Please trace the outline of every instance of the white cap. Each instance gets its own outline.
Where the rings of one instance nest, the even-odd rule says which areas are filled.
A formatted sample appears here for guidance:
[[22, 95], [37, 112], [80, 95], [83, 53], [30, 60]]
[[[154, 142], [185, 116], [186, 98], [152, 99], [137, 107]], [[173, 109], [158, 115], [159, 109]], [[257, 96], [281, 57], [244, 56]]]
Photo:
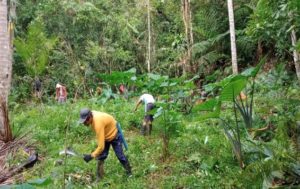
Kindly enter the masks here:
[[56, 84], [56, 88], [58, 88], [63, 87], [59, 84]]

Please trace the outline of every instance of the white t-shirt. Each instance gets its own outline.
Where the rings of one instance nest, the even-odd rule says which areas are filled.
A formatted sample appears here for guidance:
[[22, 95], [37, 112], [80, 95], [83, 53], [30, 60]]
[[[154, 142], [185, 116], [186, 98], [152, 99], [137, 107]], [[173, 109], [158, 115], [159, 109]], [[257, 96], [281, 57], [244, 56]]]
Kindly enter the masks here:
[[143, 94], [139, 99], [139, 101], [142, 101], [145, 105], [145, 113], [147, 110], [147, 104], [151, 103], [155, 103], [155, 100], [153, 96], [149, 94]]

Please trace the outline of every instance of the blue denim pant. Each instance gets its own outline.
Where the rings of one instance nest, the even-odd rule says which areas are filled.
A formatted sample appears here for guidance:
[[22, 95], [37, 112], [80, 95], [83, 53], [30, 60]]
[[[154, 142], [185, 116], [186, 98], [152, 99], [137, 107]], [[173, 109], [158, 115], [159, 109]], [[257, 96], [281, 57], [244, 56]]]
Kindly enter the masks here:
[[155, 106], [153, 103], [148, 103], [147, 106], [146, 111], [146, 115], [144, 117], [144, 121], [146, 122], [151, 121], [149, 122], [153, 122], [153, 114], [147, 113], [156, 107]]
[[103, 151], [96, 159], [99, 160], [104, 161], [107, 157], [109, 153], [110, 146], [112, 146], [115, 153], [115, 154], [122, 165], [123, 165], [129, 162], [128, 161], [126, 157], [123, 152], [122, 144], [122, 140], [119, 132], [118, 131], [116, 138], [111, 141], [105, 141], [105, 147]]

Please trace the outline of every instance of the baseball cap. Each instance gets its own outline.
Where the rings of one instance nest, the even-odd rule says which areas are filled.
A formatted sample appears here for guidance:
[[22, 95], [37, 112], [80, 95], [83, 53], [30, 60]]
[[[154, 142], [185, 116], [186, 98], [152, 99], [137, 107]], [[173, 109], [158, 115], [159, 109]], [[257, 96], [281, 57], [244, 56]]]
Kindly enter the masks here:
[[80, 118], [78, 122], [80, 123], [84, 123], [91, 113], [90, 109], [86, 108], [82, 108], [80, 111]]

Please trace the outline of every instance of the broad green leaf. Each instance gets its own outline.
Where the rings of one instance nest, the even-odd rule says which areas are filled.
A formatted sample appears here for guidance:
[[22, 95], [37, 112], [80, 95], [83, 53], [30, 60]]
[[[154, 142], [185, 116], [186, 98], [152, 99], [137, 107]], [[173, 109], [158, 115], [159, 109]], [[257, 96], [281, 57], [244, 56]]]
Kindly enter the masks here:
[[202, 114], [195, 119], [195, 121], [204, 121], [208, 119], [219, 118], [220, 116], [220, 112], [218, 111], [213, 111], [215, 112], [210, 112]]
[[213, 111], [210, 111], [205, 113], [199, 114], [201, 115], [197, 117], [196, 120], [197, 121], [203, 121], [207, 119], [218, 118], [220, 117], [221, 107], [221, 101], [217, 100], [215, 105], [213, 109]]
[[102, 79], [104, 81], [112, 85], [116, 85], [117, 83], [117, 85], [122, 83], [126, 83], [132, 81], [132, 77], [134, 77], [134, 74], [135, 73], [127, 71], [129, 72], [113, 72], [110, 74], [98, 74], [98, 77]]
[[136, 81], [138, 79], [136, 78], [138, 77], [134, 76], [130, 78], [132, 81]]
[[126, 71], [128, 73], [136, 74], [136, 68], [132, 68]]
[[171, 83], [170, 82], [169, 86], [176, 86], [178, 84], [175, 82]]
[[218, 104], [218, 100], [216, 99], [211, 99], [201, 104], [197, 105], [193, 108], [193, 112], [202, 111], [213, 111], [217, 104]]
[[148, 77], [154, 80], [164, 79], [168, 79], [168, 76], [163, 76], [156, 74], [148, 73], [148, 75], [147, 73]]
[[160, 87], [168, 87], [169, 85], [169, 83], [168, 82], [164, 82], [160, 84]]
[[234, 98], [239, 95], [241, 91], [245, 88], [247, 83], [247, 79], [245, 78], [241, 78], [239, 79], [234, 81], [227, 84], [223, 90], [222, 90], [220, 98], [221, 98], [221, 101], [233, 101]]
[[245, 78], [245, 76], [239, 75], [231, 75], [218, 82], [211, 84], [210, 84], [206, 86], [207, 88], [205, 89], [209, 89], [210, 88], [211, 90], [215, 88], [215, 87], [219, 87], [223, 88], [229, 83], [233, 81], [238, 80], [242, 78]]

